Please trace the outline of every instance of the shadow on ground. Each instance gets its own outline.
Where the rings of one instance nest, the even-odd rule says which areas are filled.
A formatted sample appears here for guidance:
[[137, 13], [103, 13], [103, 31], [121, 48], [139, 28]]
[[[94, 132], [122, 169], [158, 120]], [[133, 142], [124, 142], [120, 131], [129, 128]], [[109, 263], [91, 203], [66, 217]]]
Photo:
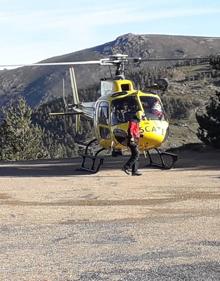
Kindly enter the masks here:
[[[85, 175], [92, 174], [89, 172], [80, 170], [81, 165], [81, 161], [82, 161], [80, 157], [70, 159], [50, 160], [16, 161], [18, 162], [0, 162], [0, 177], [45, 177], [64, 176]], [[184, 170], [220, 170], [220, 150], [191, 150], [178, 150], [174, 151], [178, 156], [178, 160], [175, 164], [174, 169], [176, 168]], [[127, 160], [129, 156], [116, 157], [112, 157], [108, 156], [104, 158], [104, 163], [100, 170], [103, 171], [115, 169], [120, 169]], [[154, 167], [146, 167], [146, 159], [141, 155], [140, 164], [140, 168], [152, 169]]]
[[129, 281], [140, 280], [146, 280], [159, 281], [171, 280], [176, 281], [174, 280], [182, 281], [180, 280], [189, 281], [193, 280], [198, 281], [208, 281], [208, 280], [212, 281], [219, 280], [219, 262], [203, 262], [205, 263], [186, 264], [170, 266], [159, 266], [155, 268], [149, 270], [139, 269], [128, 269], [114, 270], [110, 272], [103, 272], [105, 271], [100, 272], [96, 271], [83, 273], [77, 280], [80, 281], [89, 280], [93, 281], [94, 280], [106, 280], [104, 281], [113, 280], [110, 278], [120, 276], [121, 279]]

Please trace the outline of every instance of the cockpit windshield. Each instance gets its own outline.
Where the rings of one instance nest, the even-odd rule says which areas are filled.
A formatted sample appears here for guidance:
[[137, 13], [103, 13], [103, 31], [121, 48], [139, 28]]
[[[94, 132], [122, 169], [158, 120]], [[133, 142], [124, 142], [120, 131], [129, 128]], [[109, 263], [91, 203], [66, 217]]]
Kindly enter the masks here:
[[117, 99], [112, 101], [112, 125], [115, 125], [119, 123], [125, 123], [129, 121], [136, 113], [140, 108], [137, 98], [134, 96], [128, 96], [126, 97]]
[[151, 96], [140, 96], [140, 98], [143, 108], [146, 118], [150, 120], [165, 120], [165, 113], [163, 109], [162, 103], [161, 102], [158, 98]]

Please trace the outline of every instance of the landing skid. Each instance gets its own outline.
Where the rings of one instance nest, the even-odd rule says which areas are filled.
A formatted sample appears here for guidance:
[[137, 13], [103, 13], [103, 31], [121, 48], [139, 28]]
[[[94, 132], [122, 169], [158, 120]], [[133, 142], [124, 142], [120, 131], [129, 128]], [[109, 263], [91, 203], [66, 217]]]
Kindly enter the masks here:
[[[148, 167], [157, 167], [163, 169], [171, 169], [174, 165], [178, 158], [179, 157], [175, 154], [164, 151], [162, 151], [156, 148], [155, 148], [150, 151], [145, 151], [144, 154], [146, 162]], [[82, 157], [82, 161], [80, 169], [81, 170], [93, 173], [97, 173], [100, 169], [103, 164], [104, 160], [104, 158], [97, 155], [104, 150], [106, 148], [102, 148], [98, 150], [93, 154], [89, 153], [90, 148], [97, 142], [97, 139], [92, 139], [86, 146], [84, 154], [79, 155]], [[151, 152], [154, 150], [156, 152]]]
[[97, 139], [93, 139], [87, 144], [85, 149], [85, 153], [80, 155], [82, 157], [82, 161], [81, 165], [80, 170], [87, 171], [93, 173], [97, 173], [102, 165], [103, 165], [104, 159], [103, 157], [99, 157], [98, 154], [102, 151], [106, 149], [104, 148], [102, 148], [97, 151], [96, 152], [94, 155], [89, 154], [88, 152], [90, 147], [96, 142], [97, 142]]
[[153, 149], [157, 152], [153, 153], [151, 153], [148, 151], [147, 150], [144, 154], [147, 164], [147, 166], [151, 166], [156, 167], [163, 169], [171, 169], [174, 165], [178, 158], [179, 157], [175, 154], [163, 151], [158, 150], [160, 149], [155, 148]]

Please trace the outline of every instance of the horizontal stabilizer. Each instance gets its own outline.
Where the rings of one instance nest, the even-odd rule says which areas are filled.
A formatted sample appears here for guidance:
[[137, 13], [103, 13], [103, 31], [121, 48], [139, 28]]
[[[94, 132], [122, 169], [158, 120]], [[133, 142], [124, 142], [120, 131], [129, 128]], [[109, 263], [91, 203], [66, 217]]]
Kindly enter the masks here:
[[70, 110], [72, 111], [60, 112], [52, 112], [48, 114], [51, 116], [56, 116], [79, 115], [83, 115], [85, 118], [92, 119], [94, 118], [94, 106], [95, 102], [84, 102], [78, 105], [81, 108], [74, 107]]
[[70, 112], [52, 112], [48, 114], [51, 116], [65, 116], [70, 115], [68, 116], [73, 115], [80, 115], [84, 114], [82, 110], [78, 110], [78, 108], [76, 111]]

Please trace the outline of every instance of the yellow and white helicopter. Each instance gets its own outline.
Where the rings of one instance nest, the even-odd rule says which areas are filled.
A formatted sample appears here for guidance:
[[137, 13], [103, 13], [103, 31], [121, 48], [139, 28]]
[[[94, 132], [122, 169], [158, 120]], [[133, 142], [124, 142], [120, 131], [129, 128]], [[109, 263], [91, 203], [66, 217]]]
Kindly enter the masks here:
[[[122, 155], [123, 150], [127, 149], [127, 138], [128, 122], [135, 114], [139, 116], [140, 139], [138, 145], [139, 149], [148, 160], [148, 164], [157, 166], [167, 169], [172, 168], [177, 159], [177, 155], [168, 152], [162, 151], [159, 148], [168, 135], [169, 123], [159, 95], [149, 91], [146, 93], [134, 88], [133, 81], [125, 79], [124, 72], [126, 63], [131, 60], [134, 62], [149, 61], [169, 61], [193, 60], [198, 59], [204, 61], [210, 60], [207, 58], [183, 58], [165, 59], [167, 58], [152, 59], [130, 58], [126, 55], [120, 54], [116, 54], [103, 59], [92, 61], [88, 61], [49, 63], [40, 63], [25, 65], [16, 65], [19, 66], [43, 66], [70, 65], [70, 74], [73, 96], [73, 103], [70, 110], [63, 112], [49, 114], [52, 115], [76, 115], [76, 131], [79, 131], [80, 121], [80, 116], [83, 116], [93, 121], [93, 125], [95, 138], [86, 145], [85, 152], [82, 156], [82, 163], [81, 168], [92, 172], [97, 172], [103, 163], [104, 158], [97, 155], [102, 151], [106, 149], [112, 152], [112, 156]], [[107, 79], [101, 81], [101, 94], [97, 101], [93, 102], [80, 102], [77, 89], [73, 65], [88, 65], [91, 64], [98, 64], [104, 66], [116, 66], [115, 78]], [[95, 144], [99, 145], [99, 149], [91, 155], [89, 147]], [[150, 151], [154, 150], [158, 156], [159, 162], [155, 163]], [[87, 164], [87, 159], [91, 160], [89, 166]]]
[[[76, 84], [74, 70], [71, 66], [70, 73], [73, 96], [73, 105], [71, 111], [56, 113], [52, 113], [49, 115], [76, 115], [76, 128], [79, 129], [80, 123], [80, 115], [92, 120], [95, 134], [95, 138], [88, 143], [85, 149], [85, 153], [81, 155], [83, 159], [81, 168], [87, 170], [94, 172], [98, 171], [103, 162], [103, 157], [99, 157], [98, 154], [105, 149], [111, 151], [113, 156], [122, 155], [122, 151], [127, 148], [127, 138], [128, 122], [135, 114], [139, 116], [140, 139], [138, 145], [139, 149], [144, 155], [149, 157], [150, 165], [155, 164], [149, 151], [154, 149], [159, 156], [160, 161], [157, 165], [163, 168], [171, 168], [177, 159], [176, 155], [167, 152], [163, 152], [158, 149], [165, 140], [168, 134], [168, 130], [169, 124], [160, 98], [157, 94], [150, 92], [145, 93], [139, 90], [135, 89], [132, 81], [124, 78], [124, 66], [128, 59], [127, 55], [118, 54], [99, 61], [87, 61], [87, 65], [97, 63], [101, 65], [112, 65], [117, 67], [114, 79], [106, 79], [101, 81], [101, 95], [96, 102], [80, 102]], [[92, 156], [89, 152], [89, 149], [94, 143], [98, 144], [100, 148]], [[76, 62], [72, 64], [84, 64], [85, 62]], [[86, 160], [91, 159], [89, 167]], [[140, 59], [132, 59], [137, 62]]]

